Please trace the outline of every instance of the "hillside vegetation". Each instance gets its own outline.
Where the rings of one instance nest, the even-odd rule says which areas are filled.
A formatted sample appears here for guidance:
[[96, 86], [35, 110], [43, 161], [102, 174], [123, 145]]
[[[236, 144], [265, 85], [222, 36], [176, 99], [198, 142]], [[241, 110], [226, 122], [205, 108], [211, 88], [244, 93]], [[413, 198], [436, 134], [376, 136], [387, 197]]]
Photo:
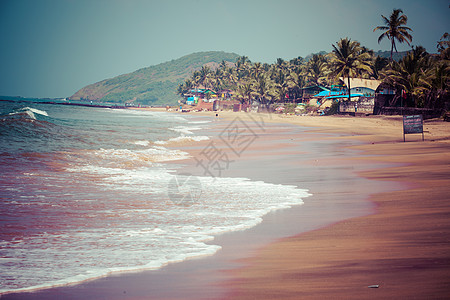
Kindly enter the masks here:
[[73, 100], [87, 100], [118, 103], [129, 103], [151, 105], [155, 105], [176, 104], [180, 98], [177, 94], [177, 87], [195, 71], [206, 65], [213, 68], [223, 61], [227, 62], [234, 63], [239, 56], [237, 54], [214, 51], [209, 52], [200, 52], [184, 56], [178, 59], [152, 66], [140, 69], [134, 72], [117, 76], [113, 78], [104, 80], [87, 86], [81, 89], [68, 99]]

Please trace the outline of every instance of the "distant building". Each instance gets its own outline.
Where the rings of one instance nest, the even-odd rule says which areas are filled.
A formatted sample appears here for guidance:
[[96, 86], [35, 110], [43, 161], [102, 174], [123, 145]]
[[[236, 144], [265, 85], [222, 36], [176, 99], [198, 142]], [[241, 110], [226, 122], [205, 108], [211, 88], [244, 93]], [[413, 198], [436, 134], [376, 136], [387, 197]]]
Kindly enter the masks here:
[[[356, 93], [358, 93], [362, 94], [365, 96], [375, 96], [375, 92], [380, 84], [381, 84], [381, 81], [377, 80], [368, 79], [354, 78], [350, 78], [350, 86], [351, 90], [350, 92], [352, 95], [354, 90], [356, 95]], [[339, 78], [344, 82], [347, 83], [349, 79], [345, 78], [345, 81], [343, 77]]]
[[295, 101], [297, 102], [306, 103], [317, 101], [317, 99], [314, 100], [312, 99], [316, 97], [314, 96], [322, 92], [326, 94], [330, 91], [330, 88], [318, 85], [314, 85], [312, 86], [305, 87], [301, 89], [300, 88], [301, 94], [301, 101]]

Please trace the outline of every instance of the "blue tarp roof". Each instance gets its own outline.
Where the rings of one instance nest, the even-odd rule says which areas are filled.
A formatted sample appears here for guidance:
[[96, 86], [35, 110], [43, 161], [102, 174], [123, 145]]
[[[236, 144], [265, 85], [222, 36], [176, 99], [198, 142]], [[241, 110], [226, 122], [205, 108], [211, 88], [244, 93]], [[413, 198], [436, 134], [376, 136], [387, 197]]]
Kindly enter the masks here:
[[[346, 95], [337, 95], [326, 97], [326, 99], [342, 98], [348, 98], [348, 94]], [[363, 96], [363, 94], [351, 94], [351, 97], [359, 97]]]
[[323, 91], [313, 96], [314, 97], [318, 97], [331, 96], [342, 95], [343, 92], [341, 91], [331, 91], [323, 90]]
[[314, 86], [310, 86], [302, 88], [302, 90], [308, 89], [312, 89], [317, 88], [321, 89], [325, 91], [327, 91], [331, 90], [327, 88], [322, 86], [316, 85]]
[[209, 89], [196, 89], [198, 90], [193, 89], [189, 92], [194, 93], [212, 93], [214, 94], [217, 93]]

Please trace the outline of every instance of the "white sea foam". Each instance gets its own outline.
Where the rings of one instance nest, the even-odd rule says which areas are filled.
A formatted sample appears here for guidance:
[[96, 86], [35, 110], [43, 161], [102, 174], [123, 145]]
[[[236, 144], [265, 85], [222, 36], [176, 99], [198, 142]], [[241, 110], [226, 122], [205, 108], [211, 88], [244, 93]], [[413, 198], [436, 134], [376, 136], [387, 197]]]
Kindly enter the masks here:
[[160, 115], [153, 112], [125, 110], [97, 110], [105, 114], [114, 113], [119, 122], [124, 115], [149, 118], [153, 121], [140, 124], [157, 125], [159, 132], [154, 135], [125, 136], [134, 122], [123, 122], [124, 130], [117, 126], [121, 141], [127, 140], [131, 149], [114, 148], [117, 143], [105, 144], [100, 141], [106, 135], [99, 135], [99, 143], [88, 150], [62, 152], [57, 167], [66, 165], [66, 171], [58, 169], [57, 176], [46, 167], [29, 173], [28, 169], [16, 173], [20, 184], [11, 184], [11, 187], [23, 186], [18, 190], [4, 190], [11, 197], [7, 211], [21, 213], [20, 218], [26, 220], [24, 234], [19, 238], [1, 241], [2, 255], [0, 261], [0, 293], [72, 284], [114, 273], [159, 268], [167, 264], [216, 253], [221, 247], [209, 243], [217, 234], [249, 228], [261, 222], [264, 215], [271, 211], [301, 204], [308, 195], [307, 191], [294, 186], [274, 184], [242, 178], [224, 178], [196, 177], [198, 185], [191, 185], [179, 179], [175, 171], [162, 163], [171, 160], [180, 160], [190, 157], [186, 152], [153, 145], [156, 139], [170, 138], [177, 131], [180, 135], [172, 141], [193, 141], [208, 140], [207, 136], [196, 136], [193, 132], [204, 128], [200, 122], [189, 123], [188, 119], [172, 121], [175, 114]]
[[187, 123], [192, 124], [204, 124], [211, 123], [211, 121], [203, 120], [199, 121], [190, 121]]
[[29, 110], [24, 110], [26, 111], [20, 111], [7, 114], [11, 116], [17, 115], [21, 115], [25, 114], [29, 116], [31, 119], [36, 120], [36, 118], [33, 112]]
[[109, 113], [111, 113], [119, 115], [131, 115], [139, 117], [150, 117], [153, 119], [162, 119], [166, 120], [168, 119], [175, 120], [181, 122], [188, 122], [188, 120], [180, 115], [167, 112], [158, 112], [146, 110], [124, 109], [116, 110], [118, 109], [113, 109], [105, 108], [104, 110], [108, 112]]
[[188, 153], [180, 150], [176, 150], [168, 149], [162, 146], [153, 146], [153, 147], [141, 150], [119, 149], [101, 149], [94, 152], [99, 158], [107, 160], [119, 160], [123, 162], [125, 161], [146, 162], [152, 163], [153, 162], [160, 162], [178, 160], [186, 159], [190, 157]]
[[150, 141], [146, 140], [138, 140], [140, 141], [135, 141], [132, 143], [138, 145], [143, 146], [148, 146], [150, 143]]
[[165, 145], [173, 143], [195, 142], [209, 140], [209, 137], [205, 136], [185, 136], [184, 135], [174, 138], [172, 138], [166, 141], [156, 141], [155, 144], [160, 145]]
[[187, 135], [193, 134], [193, 132], [191, 132], [195, 130], [199, 130], [203, 129], [201, 127], [187, 126], [176, 126], [178, 127], [168, 128], [171, 130]]
[[36, 118], [35, 114], [39, 114], [44, 116], [48, 116], [48, 113], [45, 111], [29, 107], [25, 107], [20, 109], [17, 110], [17, 111], [7, 114], [10, 116], [25, 114], [28, 115], [31, 119], [36, 120]]
[[[160, 141], [156, 141], [155, 144], [160, 145], [165, 145], [173, 143], [195, 142], [207, 140], [210, 138], [206, 136], [195, 136], [193, 132], [194, 131], [203, 129], [201, 127], [193, 126], [176, 126], [168, 129], [179, 133], [181, 134], [181, 135], [177, 137], [166, 140]], [[202, 122], [200, 123], [195, 123], [197, 124], [201, 124], [205, 121], [193, 121], [188, 123]]]
[[[111, 168], [100, 166], [87, 165], [79, 168], [73, 168], [71, 172], [88, 175], [102, 175], [102, 180], [96, 184], [102, 186], [104, 199], [98, 199], [94, 202], [77, 202], [76, 209], [83, 212], [84, 225], [75, 231], [61, 231], [56, 234], [47, 233], [11, 243], [4, 247], [4, 257], [10, 257], [2, 267], [3, 273], [15, 278], [21, 288], [16, 291], [68, 284], [105, 276], [111, 273], [159, 268], [169, 263], [182, 261], [190, 258], [215, 254], [221, 247], [217, 245], [205, 244], [216, 235], [231, 231], [242, 230], [252, 227], [260, 223], [264, 215], [271, 211], [302, 204], [303, 198], [309, 196], [308, 191], [289, 185], [273, 184], [241, 178], [222, 178], [198, 177], [202, 196], [188, 205], [173, 202], [169, 194], [175, 192], [189, 192], [189, 188], [177, 191], [171, 190], [170, 182], [177, 176], [174, 171], [161, 166], [135, 169]], [[27, 268], [13, 268], [12, 260], [20, 257], [20, 264]], [[77, 197], [81, 200], [90, 195], [81, 193], [69, 197]], [[69, 217], [64, 220], [70, 224], [74, 221]]]
[[47, 116], [48, 116], [48, 113], [45, 111], [29, 107], [27, 107], [20, 109], [23, 111], [29, 111], [33, 113], [42, 115]]

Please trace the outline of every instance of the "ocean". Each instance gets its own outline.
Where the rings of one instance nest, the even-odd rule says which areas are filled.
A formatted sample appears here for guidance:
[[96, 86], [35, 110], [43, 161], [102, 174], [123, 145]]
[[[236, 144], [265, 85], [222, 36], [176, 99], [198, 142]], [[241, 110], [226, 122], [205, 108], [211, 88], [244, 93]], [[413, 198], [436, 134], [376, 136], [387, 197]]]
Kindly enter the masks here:
[[71, 284], [120, 272], [157, 269], [167, 264], [216, 253], [221, 248], [212, 242], [215, 235], [250, 228], [260, 223], [263, 216], [271, 211], [302, 204], [309, 192], [292, 185], [274, 184], [247, 178], [214, 176], [193, 176], [180, 172], [186, 159], [191, 159], [190, 154], [180, 149], [179, 145], [193, 144], [218, 138], [207, 134], [209, 128], [214, 127], [214, 119], [175, 113], [125, 109], [115, 109], [22, 102], [0, 101], [0, 270], [0, 294]]

